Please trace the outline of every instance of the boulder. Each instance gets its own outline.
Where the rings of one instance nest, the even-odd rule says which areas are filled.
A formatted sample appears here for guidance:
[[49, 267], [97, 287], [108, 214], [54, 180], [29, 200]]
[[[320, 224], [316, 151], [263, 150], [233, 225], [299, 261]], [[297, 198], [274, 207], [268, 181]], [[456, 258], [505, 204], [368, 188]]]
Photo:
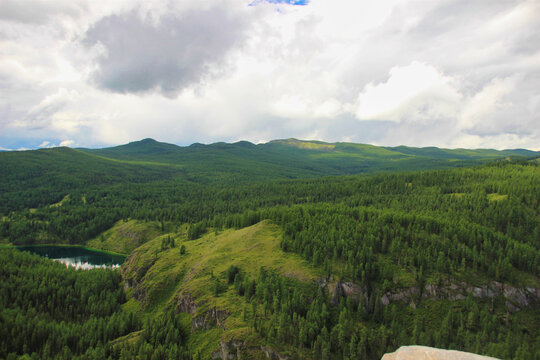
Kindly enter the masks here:
[[498, 360], [495, 358], [454, 350], [446, 350], [423, 346], [418, 346], [402, 346], [397, 351], [383, 355], [382, 360]]

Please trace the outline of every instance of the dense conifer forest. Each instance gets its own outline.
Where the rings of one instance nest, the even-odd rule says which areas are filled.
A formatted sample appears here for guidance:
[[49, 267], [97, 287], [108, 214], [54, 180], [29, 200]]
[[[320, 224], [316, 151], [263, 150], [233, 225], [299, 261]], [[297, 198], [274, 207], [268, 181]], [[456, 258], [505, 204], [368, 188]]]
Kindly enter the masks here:
[[[538, 161], [531, 158], [483, 160], [473, 166], [423, 171], [389, 171], [372, 174], [321, 176], [298, 171], [292, 180], [270, 173], [236, 182], [236, 175], [220, 177], [222, 173], [203, 174], [169, 160], [156, 165], [156, 153], [144, 153], [144, 164], [133, 164], [134, 154], [123, 149], [81, 154], [92, 161], [93, 170], [84, 170], [70, 149], [59, 149], [57, 169], [41, 177], [31, 164], [22, 171], [11, 158], [2, 163], [14, 170], [2, 177], [3, 194], [0, 210], [0, 240], [6, 244], [108, 244], [111, 229], [134, 220], [154, 226], [157, 236], [139, 242], [121, 270], [75, 270], [36, 256], [7, 249], [0, 250], [0, 358], [15, 358], [24, 354], [33, 358], [77, 358], [204, 359], [226, 341], [243, 340], [236, 350], [268, 347], [293, 359], [377, 359], [401, 345], [419, 344], [468, 351], [508, 359], [540, 359], [540, 205], [540, 170]], [[177, 305], [189, 272], [185, 270], [162, 276], [172, 278], [171, 298], [144, 296], [140, 289], [162, 280], [155, 268], [163, 261], [181, 267], [200, 254], [195, 251], [197, 244], [261, 223], [280, 227], [278, 256], [294, 256], [316, 275], [310, 282], [265, 264], [248, 267], [231, 258], [224, 272], [207, 269], [208, 304], [236, 319], [225, 325], [213, 324], [196, 330], [194, 314], [188, 315]], [[218, 337], [212, 349], [203, 349], [199, 335], [207, 331]], [[240, 329], [250, 335], [225, 335]], [[133, 285], [124, 286], [133, 269]], [[65, 163], [70, 164], [69, 176], [63, 177]], [[26, 162], [34, 155], [24, 154]]]

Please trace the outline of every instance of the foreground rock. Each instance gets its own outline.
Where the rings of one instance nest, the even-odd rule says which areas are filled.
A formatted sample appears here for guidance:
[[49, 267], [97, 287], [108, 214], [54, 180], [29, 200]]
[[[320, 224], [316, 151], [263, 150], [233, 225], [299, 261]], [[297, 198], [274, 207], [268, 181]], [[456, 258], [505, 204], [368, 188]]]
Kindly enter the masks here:
[[403, 346], [393, 353], [389, 353], [384, 355], [381, 360], [498, 360], [495, 358], [454, 350], [446, 350], [423, 346]]

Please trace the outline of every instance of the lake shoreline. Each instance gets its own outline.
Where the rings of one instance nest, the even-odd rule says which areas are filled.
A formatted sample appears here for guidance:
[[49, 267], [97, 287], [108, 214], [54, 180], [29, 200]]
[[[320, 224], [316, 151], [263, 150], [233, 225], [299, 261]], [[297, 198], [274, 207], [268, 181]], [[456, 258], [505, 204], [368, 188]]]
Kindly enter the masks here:
[[0, 244], [0, 250], [3, 249], [15, 248], [24, 247], [45, 247], [49, 246], [71, 248], [79, 248], [91, 251], [93, 251], [109, 255], [117, 256], [121, 256], [127, 258], [129, 254], [120, 253], [112, 251], [94, 248], [82, 245], [61, 244], [49, 243], [42, 244], [23, 244], [19, 245], [7, 244]]

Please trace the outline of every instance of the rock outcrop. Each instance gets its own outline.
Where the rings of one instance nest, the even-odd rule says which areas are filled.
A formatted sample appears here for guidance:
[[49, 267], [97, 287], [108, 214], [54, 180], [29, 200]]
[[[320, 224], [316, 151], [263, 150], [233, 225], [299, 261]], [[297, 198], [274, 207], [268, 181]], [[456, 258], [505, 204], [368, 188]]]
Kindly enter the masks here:
[[240, 340], [230, 340], [225, 342], [223, 341], [220, 342], [220, 348], [212, 353], [212, 359], [232, 360], [237, 359], [242, 359], [241, 353], [241, 349], [244, 345], [244, 341]]
[[484, 298], [504, 297], [506, 305], [510, 311], [515, 312], [536, 302], [540, 302], [540, 289], [531, 287], [518, 288], [508, 284], [493, 281], [483, 286], [472, 286], [464, 282], [456, 283], [447, 282], [440, 285], [428, 284], [421, 290], [417, 287], [408, 288], [398, 291], [385, 293], [381, 298], [382, 305], [387, 305], [393, 302], [402, 302], [413, 305], [421, 298], [426, 299], [446, 299], [452, 301], [461, 300], [465, 299], [470, 293], [473, 297]]
[[[249, 359], [251, 358], [256, 354], [262, 351], [266, 358], [274, 360], [292, 360], [289, 356], [284, 355], [267, 346], [254, 346], [248, 347], [243, 340], [235, 340], [234, 339], [227, 341], [221, 340], [219, 349], [210, 354], [212, 359], [232, 360]], [[256, 355], [258, 359], [260, 357]]]
[[[485, 298], [504, 297], [506, 305], [509, 311], [514, 312], [518, 311], [534, 303], [540, 302], [540, 288], [532, 287], [517, 287], [499, 282], [493, 281], [481, 286], [473, 286], [464, 282], [452, 282], [446, 281], [439, 285], [431, 284], [427, 284], [422, 288], [415, 286], [398, 290], [390, 291], [383, 294], [380, 298], [381, 303], [385, 306], [395, 302], [400, 302], [408, 304], [414, 308], [421, 299], [443, 299], [452, 301], [465, 300], [470, 293], [473, 297], [480, 298]], [[367, 287], [350, 282], [343, 282], [341, 281], [333, 282], [328, 278], [319, 278], [316, 283], [322, 288], [327, 288], [330, 295], [332, 304], [337, 305], [342, 297], [347, 297], [357, 304], [361, 301], [367, 303], [368, 297]]]
[[143, 278], [156, 261], [155, 258], [141, 262], [139, 259], [140, 254], [135, 250], [125, 261], [120, 270], [124, 283], [124, 290], [132, 290], [133, 297], [138, 301], [144, 304], [146, 301], [147, 293], [143, 286]]
[[219, 310], [215, 307], [203, 312], [201, 312], [197, 315], [197, 310], [205, 303], [196, 303], [194, 297], [189, 293], [185, 293], [181, 292], [177, 297], [176, 306], [176, 311], [187, 313], [193, 315], [192, 322], [192, 332], [201, 329], [207, 330], [215, 326], [225, 328], [225, 321], [229, 315], [228, 311]]
[[202, 329], [207, 330], [214, 326], [218, 326], [224, 328], [225, 326], [225, 321], [229, 315], [229, 313], [223, 310], [218, 310], [215, 308], [211, 308], [211, 309], [198, 316], [194, 316], [192, 320], [192, 331], [197, 331], [195, 330]]
[[382, 295], [381, 299], [381, 303], [386, 306], [393, 302], [403, 302], [411, 304], [415, 304], [415, 301], [421, 297], [420, 289], [417, 287], [410, 287], [412, 288], [407, 288], [397, 292], [388, 292]]
[[384, 355], [381, 360], [498, 360], [495, 358], [454, 350], [446, 350], [423, 346], [403, 346], [393, 353], [389, 353]]
[[270, 348], [266, 346], [261, 346], [261, 350], [265, 353], [266, 357], [273, 360], [289, 360], [291, 359], [287, 356], [281, 354], [271, 348]]
[[[346, 297], [350, 298], [353, 302], [357, 304], [361, 301], [367, 301], [367, 289], [365, 286], [361, 286], [352, 282], [344, 282], [338, 281], [335, 285], [328, 283], [330, 295], [331, 295], [331, 302], [333, 305], [337, 305], [342, 297]], [[328, 282], [324, 282], [325, 287]], [[321, 284], [321, 282], [318, 283]]]
[[183, 293], [178, 296], [177, 300], [176, 311], [178, 312], [182, 312], [190, 314], [195, 314], [197, 309], [197, 306], [193, 297], [190, 293]]

